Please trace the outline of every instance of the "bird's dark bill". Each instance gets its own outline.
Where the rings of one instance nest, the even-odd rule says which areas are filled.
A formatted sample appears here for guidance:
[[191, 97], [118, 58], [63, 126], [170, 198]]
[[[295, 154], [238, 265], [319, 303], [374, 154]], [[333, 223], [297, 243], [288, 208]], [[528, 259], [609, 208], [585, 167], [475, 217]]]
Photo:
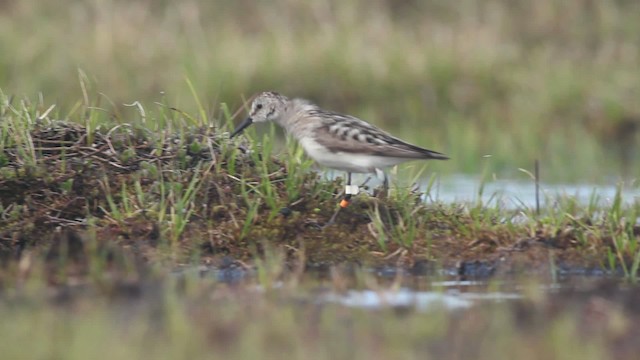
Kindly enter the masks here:
[[246, 119], [241, 123], [240, 123], [230, 136], [230, 138], [232, 138], [241, 133], [248, 127], [253, 123], [253, 121], [251, 117], [249, 117]]

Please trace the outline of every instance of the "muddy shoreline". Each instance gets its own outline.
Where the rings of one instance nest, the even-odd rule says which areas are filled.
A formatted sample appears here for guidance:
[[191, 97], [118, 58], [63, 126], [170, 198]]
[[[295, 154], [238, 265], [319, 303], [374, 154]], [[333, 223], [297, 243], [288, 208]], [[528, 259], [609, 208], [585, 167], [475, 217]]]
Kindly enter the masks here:
[[[182, 134], [152, 134], [140, 128], [118, 126], [90, 133], [78, 124], [57, 121], [39, 124], [29, 131], [32, 158], [26, 157], [20, 145], [3, 150], [5, 163], [0, 172], [0, 202], [4, 215], [0, 221], [0, 256], [5, 259], [19, 259], [24, 251], [36, 249], [51, 259], [61, 257], [80, 260], [90, 251], [125, 252], [143, 262], [152, 262], [170, 257], [177, 263], [187, 263], [196, 253], [200, 263], [220, 268], [229, 263], [240, 263], [250, 267], [253, 260], [263, 255], [265, 248], [278, 249], [286, 260], [303, 262], [310, 269], [327, 268], [344, 263], [373, 267], [398, 267], [422, 274], [436, 268], [470, 277], [485, 277], [523, 273], [542, 274], [554, 272], [600, 274], [629, 274], [635, 253], [621, 249], [616, 239], [617, 233], [640, 234], [640, 227], [617, 219], [580, 212], [536, 216], [527, 210], [507, 210], [485, 209], [464, 204], [425, 203], [418, 192], [408, 191], [391, 196], [359, 195], [339, 217], [335, 225], [322, 229], [334, 210], [342, 187], [341, 180], [326, 181], [313, 172], [291, 174], [292, 164], [278, 158], [264, 157], [258, 148], [251, 152], [249, 144], [229, 142], [227, 135], [213, 128], [193, 128]], [[298, 195], [291, 197], [291, 181], [294, 176]], [[509, 221], [524, 214], [526, 221]]]

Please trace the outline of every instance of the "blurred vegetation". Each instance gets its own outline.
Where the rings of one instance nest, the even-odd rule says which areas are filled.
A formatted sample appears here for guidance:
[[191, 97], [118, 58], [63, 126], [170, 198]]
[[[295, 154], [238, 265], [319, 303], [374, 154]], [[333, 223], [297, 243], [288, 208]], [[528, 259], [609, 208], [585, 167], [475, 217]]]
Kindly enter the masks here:
[[[215, 285], [205, 279], [190, 278], [184, 281], [163, 277], [146, 287], [133, 280], [120, 283], [107, 280], [98, 289], [82, 284], [49, 291], [30, 280], [24, 282], [24, 287], [5, 296], [7, 301], [0, 303], [0, 337], [0, 349], [6, 359], [177, 359], [217, 359], [490, 359], [511, 358], [526, 359], [637, 359], [638, 344], [633, 330], [639, 322], [637, 311], [638, 290], [612, 295], [605, 286], [576, 291], [564, 290], [558, 295], [549, 295], [533, 284], [526, 287], [530, 294], [525, 299], [507, 302], [487, 301], [472, 308], [449, 311], [435, 303], [423, 312], [410, 307], [386, 307], [373, 311], [317, 301], [317, 296], [340, 294], [336, 284], [344, 279], [334, 277], [333, 283], [325, 281], [321, 290], [305, 289], [286, 282], [281, 289], [265, 288], [250, 282], [245, 286]], [[394, 293], [383, 285], [377, 285], [380, 298]]]
[[144, 0], [132, 1], [86, 1], [64, 0], [53, 3], [30, 0], [19, 1], [5, 0], [0, 2], [0, 87], [5, 93], [41, 97], [70, 109], [82, 96], [78, 75], [79, 69], [116, 108], [135, 101], [167, 101], [185, 111], [197, 109], [185, 78], [193, 82], [195, 91], [206, 104], [212, 121], [221, 117], [218, 111], [221, 101], [234, 109], [257, 90], [274, 89], [290, 96], [307, 97], [327, 108], [348, 112], [371, 121], [415, 143], [449, 154], [453, 161], [434, 165], [439, 170], [474, 173], [487, 166], [481, 157], [490, 153], [489, 170], [516, 177], [518, 168], [531, 168], [534, 157], [542, 160], [543, 176], [548, 180], [594, 181], [638, 176], [640, 160], [636, 154], [640, 121], [639, 88], [640, 3], [633, 1], [561, 0], [520, 1], [508, 0], [464, 1], [372, 0], [306, 2], [293, 0], [216, 2], [189, 0], [177, 2]]

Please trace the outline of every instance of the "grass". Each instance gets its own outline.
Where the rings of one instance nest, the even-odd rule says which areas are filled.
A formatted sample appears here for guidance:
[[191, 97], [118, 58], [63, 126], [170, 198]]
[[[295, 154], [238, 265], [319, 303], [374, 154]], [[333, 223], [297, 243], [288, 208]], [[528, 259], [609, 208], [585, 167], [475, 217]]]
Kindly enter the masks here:
[[[326, 179], [311, 171], [311, 164], [294, 142], [278, 150], [273, 132], [232, 142], [225, 134], [226, 127], [202, 126], [198, 115], [167, 110], [166, 104], [136, 104], [137, 115], [126, 123], [99, 109], [91, 97], [64, 122], [53, 105], [0, 97], [3, 124], [0, 145], [5, 162], [0, 170], [0, 317], [0, 352], [10, 357], [35, 358], [46, 356], [73, 358], [139, 357], [242, 358], [281, 356], [296, 358], [389, 358], [404, 357], [461, 358], [531, 357], [632, 358], [638, 353], [630, 331], [637, 323], [634, 308], [615, 296], [636, 295], [604, 288], [593, 293], [561, 296], [541, 293], [539, 284], [530, 285], [523, 300], [510, 303], [486, 303], [458, 312], [391, 307], [372, 312], [319, 301], [321, 292], [339, 295], [348, 289], [370, 289], [380, 293], [395, 291], [405, 284], [399, 276], [392, 282], [374, 278], [355, 263], [368, 267], [393, 266], [425, 275], [455, 271], [464, 277], [503, 277], [508, 274], [527, 274], [556, 283], [568, 271], [599, 270], [627, 278], [629, 287], [636, 281], [640, 259], [636, 223], [637, 205], [624, 205], [622, 186], [610, 205], [600, 205], [595, 197], [586, 206], [569, 197], [549, 199], [539, 215], [527, 207], [510, 210], [480, 202], [443, 204], [413, 188], [425, 169], [414, 167], [394, 175], [401, 180], [387, 195], [359, 194], [331, 228], [318, 229], [332, 214], [342, 186], [341, 179]], [[245, 271], [255, 274], [227, 284], [187, 270], [204, 264], [220, 271]], [[315, 279], [309, 269], [332, 269]], [[439, 175], [433, 173], [426, 189], [432, 191]], [[230, 124], [228, 110], [218, 122]], [[479, 200], [486, 189], [482, 181], [478, 187]], [[522, 351], [535, 346], [535, 354]], [[345, 268], [356, 272], [351, 278]]]
[[[410, 267], [423, 262], [440, 262], [444, 267], [481, 259], [497, 265], [502, 251], [513, 253], [526, 246], [530, 259], [515, 258], [506, 267], [519, 268], [532, 260], [536, 265], [558, 251], [557, 262], [570, 267], [603, 268], [635, 280], [640, 262], [640, 248], [637, 244], [638, 225], [629, 221], [637, 217], [637, 205], [623, 205], [621, 186], [610, 205], [599, 205], [595, 198], [585, 207], [569, 196], [547, 199], [548, 206], [539, 213], [522, 205], [513, 210], [503, 208], [500, 201], [482, 201], [491, 163], [487, 161], [478, 188], [478, 199], [475, 203], [443, 204], [415, 189], [425, 169], [414, 166], [393, 175], [393, 179], [403, 179], [388, 193], [373, 197], [363, 192], [340, 216], [336, 225], [320, 231], [336, 208], [342, 179], [325, 179], [311, 170], [312, 164], [295, 142], [288, 142], [284, 148], [277, 148], [274, 126], [267, 134], [244, 137], [238, 142], [230, 142], [223, 126], [202, 126], [199, 116], [183, 112], [168, 112], [165, 104], [136, 104], [137, 116], [127, 123], [111, 118], [89, 96], [67, 122], [57, 120], [56, 106], [23, 100], [13, 104], [6, 96], [2, 98], [4, 126], [0, 144], [6, 164], [1, 169], [2, 200], [1, 239], [4, 253], [8, 255], [23, 247], [46, 245], [60, 237], [53, 230], [64, 229], [82, 238], [89, 231], [120, 245], [133, 246], [139, 254], [157, 259], [167, 256], [176, 264], [196, 256], [204, 261], [228, 256], [250, 262], [255, 254], [254, 248], [266, 243], [287, 247], [291, 257], [304, 241], [308, 263], [325, 266], [351, 260], [366, 264], [403, 264]], [[222, 111], [219, 123], [232, 124], [227, 112]], [[438, 174], [433, 172], [427, 188], [432, 190]]]
[[[385, 0], [301, 4], [295, 1], [214, 3], [199, 1], [161, 3], [148, 1], [66, 2], [51, 6], [32, 1], [4, 1], [0, 24], [0, 51], [6, 55], [0, 63], [0, 87], [11, 94], [46, 97], [46, 103], [56, 103], [63, 115], [78, 108], [77, 95], [79, 88], [85, 95], [81, 103], [87, 108], [88, 94], [95, 90], [107, 95], [100, 100], [101, 109], [112, 103], [119, 121], [129, 121], [132, 114], [142, 115], [132, 99], [145, 103], [159, 102], [197, 116], [182, 120], [201, 127], [219, 116], [220, 102], [235, 110], [248, 97], [261, 90], [274, 89], [288, 95], [307, 97], [327, 108], [351, 113], [376, 123], [401, 137], [449, 155], [456, 161], [436, 165], [438, 172], [477, 173], [483, 169], [481, 156], [493, 155], [490, 171], [509, 176], [539, 158], [546, 181], [611, 181], [611, 177], [637, 178], [638, 105], [634, 95], [638, 90], [637, 55], [639, 7], [634, 2], [608, 1], [594, 4], [581, 0], [547, 0], [529, 3], [504, 0], [448, 2], [438, 1], [407, 1], [400, 4]], [[146, 115], [147, 125], [159, 120]]]

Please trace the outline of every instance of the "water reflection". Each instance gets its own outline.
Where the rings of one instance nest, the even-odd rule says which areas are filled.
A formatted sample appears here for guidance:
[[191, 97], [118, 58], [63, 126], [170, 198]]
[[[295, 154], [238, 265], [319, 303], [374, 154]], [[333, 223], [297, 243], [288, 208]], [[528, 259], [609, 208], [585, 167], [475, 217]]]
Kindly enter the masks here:
[[499, 292], [461, 292], [457, 290], [445, 291], [418, 291], [406, 288], [402, 288], [397, 290], [385, 290], [381, 291], [367, 290], [350, 290], [345, 293], [330, 293], [320, 298], [321, 302], [337, 303], [346, 306], [367, 309], [377, 309], [390, 307], [397, 308], [414, 308], [420, 311], [424, 311], [442, 308], [452, 310], [471, 307], [476, 303], [482, 301], [500, 301], [520, 299], [523, 296], [517, 293]]

